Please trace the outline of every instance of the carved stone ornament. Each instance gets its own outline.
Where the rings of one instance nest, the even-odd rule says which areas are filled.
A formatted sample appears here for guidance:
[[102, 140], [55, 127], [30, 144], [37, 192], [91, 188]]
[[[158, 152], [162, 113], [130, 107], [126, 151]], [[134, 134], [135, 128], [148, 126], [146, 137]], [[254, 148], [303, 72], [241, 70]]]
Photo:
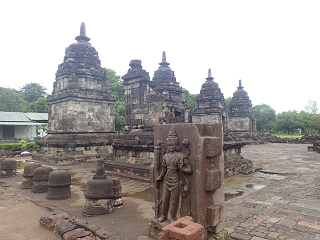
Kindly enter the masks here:
[[[188, 138], [183, 140], [182, 149], [181, 148], [177, 134], [173, 126], [171, 127], [166, 140], [166, 152], [162, 158], [161, 153], [165, 151], [161, 151], [162, 141], [157, 141], [155, 145], [155, 163], [156, 169], [160, 171], [159, 175], [156, 179], [156, 192], [157, 190], [156, 199], [155, 214], [158, 222], [163, 222], [167, 220], [174, 221], [178, 218], [178, 212], [181, 205], [181, 198], [186, 197], [190, 189], [190, 184], [185, 174], [192, 174], [192, 168], [188, 161], [189, 151], [188, 146], [189, 142]], [[160, 183], [162, 183], [162, 189], [160, 189]], [[160, 197], [160, 193], [162, 190], [162, 197]], [[161, 171], [158, 169], [161, 164]]]

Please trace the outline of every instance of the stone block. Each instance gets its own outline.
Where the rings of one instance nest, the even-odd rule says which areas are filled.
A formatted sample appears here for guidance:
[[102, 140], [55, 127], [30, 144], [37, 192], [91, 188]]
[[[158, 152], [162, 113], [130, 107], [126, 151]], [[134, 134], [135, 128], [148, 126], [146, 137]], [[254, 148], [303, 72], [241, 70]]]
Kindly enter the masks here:
[[217, 137], [206, 137], [204, 140], [204, 146], [206, 157], [211, 158], [209, 157], [214, 157], [220, 154], [222, 150], [221, 142], [222, 144], [221, 138]]
[[97, 230], [94, 233], [95, 235], [104, 240], [104, 239], [108, 239], [114, 235], [111, 232], [104, 228], [101, 228]]
[[203, 226], [199, 224], [194, 222], [193, 218], [189, 216], [185, 216], [187, 217], [183, 217], [176, 221], [162, 228], [158, 238], [158, 240], [168, 240], [172, 239], [183, 240], [203, 240], [205, 237], [205, 232], [206, 232]]
[[223, 205], [221, 204], [215, 204], [217, 205], [212, 205], [207, 208], [207, 222], [208, 226], [213, 227], [214, 227], [220, 223], [221, 221], [222, 223], [223, 211]]
[[221, 187], [221, 175], [222, 175], [221, 171], [217, 170], [207, 170], [206, 173], [206, 177], [205, 190], [208, 191], [213, 191]]
[[52, 230], [53, 228], [54, 230], [56, 223], [59, 221], [57, 220], [63, 219], [68, 220], [72, 218], [65, 212], [61, 211], [53, 211], [55, 212], [51, 212], [42, 216], [41, 217], [39, 221], [41, 225], [42, 225]]
[[82, 232], [86, 230], [82, 228], [77, 228], [79, 229], [75, 229], [71, 231], [65, 233], [62, 237], [63, 240], [72, 240], [72, 237], [76, 234], [80, 232]]

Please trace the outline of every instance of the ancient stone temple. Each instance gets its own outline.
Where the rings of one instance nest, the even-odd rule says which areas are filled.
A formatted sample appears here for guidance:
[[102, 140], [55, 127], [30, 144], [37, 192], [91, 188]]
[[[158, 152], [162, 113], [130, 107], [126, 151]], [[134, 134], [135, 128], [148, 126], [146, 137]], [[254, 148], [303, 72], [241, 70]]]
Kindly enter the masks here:
[[253, 110], [252, 104], [247, 92], [243, 89], [242, 84], [240, 79], [239, 84], [237, 91], [233, 95], [228, 111], [229, 117], [228, 127], [230, 132], [236, 137], [240, 140], [245, 142], [250, 141], [258, 140], [257, 136], [256, 127], [256, 119]]
[[110, 138], [109, 134], [115, 132], [115, 97], [110, 94], [109, 85], [106, 72], [101, 66], [97, 50], [89, 43], [90, 38], [86, 36], [85, 24], [81, 23], [80, 35], [75, 38], [77, 42], [70, 45], [66, 49], [63, 63], [59, 65], [56, 75], [56, 79], [53, 85], [53, 89], [52, 94], [47, 97], [48, 111], [49, 115], [48, 128], [48, 135], [42, 140], [38, 142], [40, 149], [39, 153], [33, 156], [34, 159], [53, 161], [62, 161], [66, 160], [77, 161], [81, 161], [90, 158], [101, 157], [109, 152], [108, 141], [113, 142]]
[[162, 60], [159, 67], [155, 72], [152, 81], [150, 81], [149, 73], [144, 70], [141, 65], [141, 60], [132, 60], [127, 74], [122, 77], [125, 90], [125, 97], [126, 119], [125, 134], [121, 135], [115, 135], [113, 142], [113, 157], [106, 159], [106, 169], [110, 170], [136, 174], [144, 176], [149, 175], [149, 169], [153, 159], [154, 134], [153, 129], [154, 125], [183, 122], [188, 122], [188, 107], [185, 103], [184, 95], [180, 86], [175, 77], [174, 72], [170, 69], [169, 64], [166, 60], [166, 55], [163, 51]]
[[124, 80], [125, 92], [126, 120], [126, 129], [128, 130], [140, 128], [142, 129], [149, 128], [156, 124], [183, 122], [187, 122], [188, 118], [188, 110], [180, 84], [176, 80], [174, 73], [169, 66], [170, 65], [166, 60], [166, 55], [163, 51], [162, 61], [159, 67], [155, 72], [152, 81], [150, 81], [149, 73], [142, 69], [141, 62], [140, 60], [132, 60], [130, 63], [130, 68], [127, 73], [121, 78]]
[[224, 97], [217, 83], [212, 79], [214, 79], [211, 74], [211, 69], [208, 70], [208, 78], [206, 78], [206, 82], [201, 87], [200, 93], [197, 97], [194, 111], [192, 113], [192, 123], [219, 123], [223, 124], [224, 132], [228, 131], [227, 130], [227, 117], [228, 119], [227, 112]]
[[225, 226], [224, 209], [224, 191], [223, 187], [224, 175], [223, 138], [222, 124], [218, 123], [214, 124], [177, 124], [155, 125], [155, 142], [154, 163], [152, 167], [153, 176], [152, 176], [155, 186], [155, 217], [151, 222], [149, 226], [149, 237], [157, 238], [161, 228], [165, 227], [171, 222], [186, 216], [191, 216], [195, 222], [202, 225], [206, 230], [208, 234], [208, 239], [212, 239], [213, 235], [219, 239], [225, 239], [227, 232], [223, 230]]
[[224, 153], [225, 172], [225, 176], [231, 176], [252, 168], [252, 162], [243, 158], [241, 155], [241, 149], [246, 143], [241, 141], [229, 131], [229, 115], [226, 106], [225, 102], [224, 97], [217, 83], [212, 79], [214, 79], [211, 74], [211, 68], [208, 72], [208, 77], [203, 85], [197, 98], [194, 111], [192, 113], [192, 119], [193, 123], [220, 123], [223, 125], [224, 139], [223, 149]]

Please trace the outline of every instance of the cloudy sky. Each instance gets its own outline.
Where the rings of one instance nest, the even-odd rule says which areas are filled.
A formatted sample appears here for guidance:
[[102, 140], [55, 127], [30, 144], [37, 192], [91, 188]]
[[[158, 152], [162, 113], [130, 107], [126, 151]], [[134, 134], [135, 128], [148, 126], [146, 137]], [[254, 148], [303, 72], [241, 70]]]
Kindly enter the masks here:
[[224, 94], [225, 98], [230, 97], [237, 88], [240, 79], [254, 106], [265, 102], [278, 112], [292, 110], [303, 110], [309, 99], [317, 101], [320, 108], [320, 33], [320, 1], [268, 0], [200, 1], [161, 0], [111, 1], [74, 1], [70, 0], [58, 1], [0, 1], [1, 37], [1, 71], [0, 86], [18, 89], [26, 83], [35, 82], [46, 87], [51, 94], [56, 71], [64, 56], [65, 48], [75, 42], [74, 38], [79, 35], [81, 22], [85, 22], [87, 35], [91, 39], [90, 43], [98, 51], [102, 66], [115, 70], [121, 76], [127, 72], [130, 59], [141, 59], [143, 68], [149, 72], [151, 78], [161, 62], [162, 51], [166, 51], [168, 61], [180, 85], [194, 94], [198, 93], [207, 76], [208, 68], [212, 68], [212, 74]]

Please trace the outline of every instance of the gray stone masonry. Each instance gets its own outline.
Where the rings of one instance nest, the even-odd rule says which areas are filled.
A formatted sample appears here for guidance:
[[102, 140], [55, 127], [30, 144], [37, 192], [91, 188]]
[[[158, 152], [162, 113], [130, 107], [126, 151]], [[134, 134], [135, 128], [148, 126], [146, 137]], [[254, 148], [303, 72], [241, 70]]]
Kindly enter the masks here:
[[48, 125], [48, 134], [44, 139], [37, 142], [40, 146], [40, 151], [33, 155], [33, 159], [54, 162], [60, 162], [69, 161], [80, 162], [95, 158], [99, 158], [112, 153], [110, 137], [110, 134], [115, 132], [115, 97], [110, 94], [109, 85], [106, 72], [102, 67], [96, 50], [89, 42], [90, 38], [86, 36], [85, 26], [82, 22], [80, 31], [80, 35], [76, 38], [77, 42], [72, 44], [66, 49], [63, 63], [59, 65], [56, 75], [56, 79], [53, 85], [53, 89], [52, 94], [47, 97], [48, 111], [49, 116]]
[[122, 77], [125, 90], [126, 125], [126, 130], [130, 131], [132, 129], [144, 129], [153, 128], [154, 124], [165, 123], [187, 122], [188, 118], [188, 110], [180, 84], [176, 80], [174, 73], [170, 68], [166, 58], [165, 52], [163, 52], [163, 57], [158, 70], [157, 69], [151, 82], [150, 80], [149, 73], [142, 69], [141, 62], [140, 60], [132, 60], [130, 63], [130, 68], [127, 73], [127, 74]]
[[254, 114], [252, 105], [251, 101], [248, 96], [248, 93], [243, 89], [242, 84], [240, 79], [239, 84], [237, 91], [233, 95], [228, 111], [229, 118], [228, 119], [228, 132], [232, 132], [232, 134], [240, 140], [246, 142], [259, 141], [259, 138], [257, 134], [256, 127], [256, 119]]

